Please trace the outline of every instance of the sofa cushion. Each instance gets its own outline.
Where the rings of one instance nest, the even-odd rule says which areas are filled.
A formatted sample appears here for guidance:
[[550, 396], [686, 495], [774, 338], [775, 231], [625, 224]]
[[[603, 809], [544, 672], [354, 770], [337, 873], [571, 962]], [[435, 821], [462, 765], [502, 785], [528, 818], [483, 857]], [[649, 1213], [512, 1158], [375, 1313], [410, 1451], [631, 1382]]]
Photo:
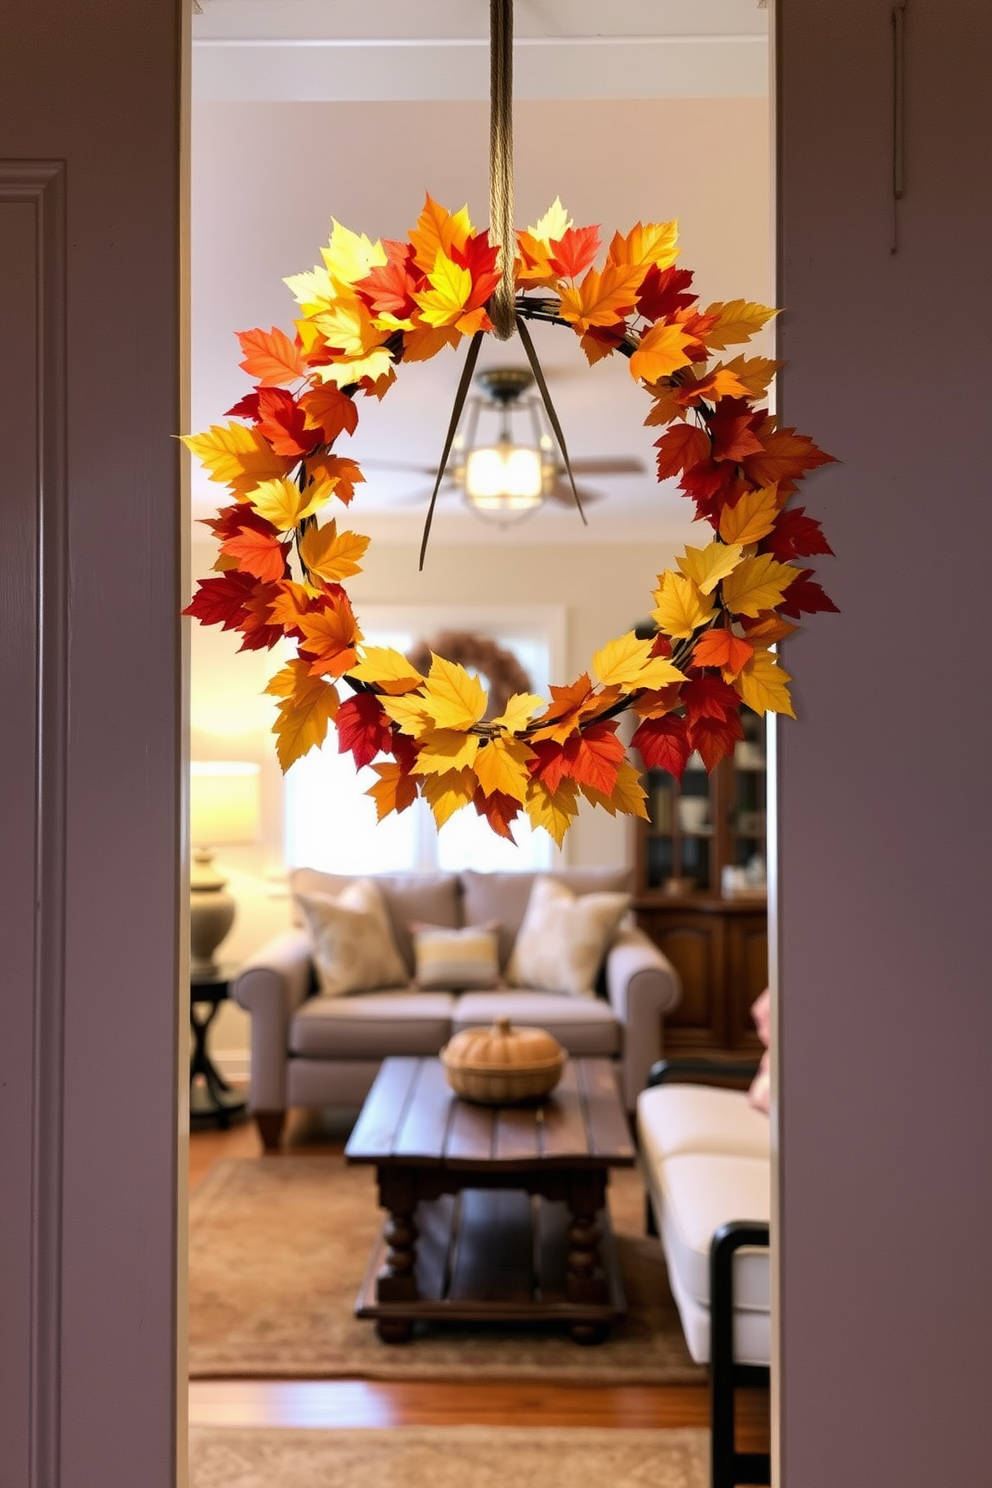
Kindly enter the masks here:
[[637, 1103], [637, 1123], [640, 1149], [647, 1164], [657, 1166], [667, 1157], [683, 1153], [704, 1152], [768, 1159], [770, 1150], [769, 1119], [750, 1107], [744, 1091], [690, 1084], [670, 1084], [647, 1089], [640, 1094]]
[[[413, 977], [415, 964], [413, 941], [409, 926], [412, 920], [450, 928], [462, 925], [459, 878], [453, 873], [409, 873], [372, 875], [385, 904], [395, 943], [405, 964], [407, 978]], [[289, 875], [292, 892], [339, 894], [346, 885], [354, 881], [351, 877], [326, 873], [308, 868], [298, 868]]]
[[[520, 872], [480, 872], [466, 868], [462, 873], [464, 924], [477, 925], [496, 920], [500, 927], [500, 967], [506, 968], [527, 908], [536, 874], [532, 871]], [[624, 891], [630, 889], [630, 870], [625, 868], [590, 868], [558, 870], [542, 875], [570, 888], [575, 894]]]
[[[677, 1274], [679, 1287], [699, 1304], [709, 1305], [709, 1260], [712, 1237], [723, 1225], [734, 1220], [768, 1222], [770, 1218], [770, 1164], [765, 1158], [696, 1153], [677, 1154], [664, 1160], [657, 1171], [661, 1201], [660, 1225], [667, 1263]], [[768, 1312], [770, 1306], [769, 1256], [766, 1249], [742, 1250], [735, 1261], [735, 1308]]]
[[572, 889], [545, 876], [537, 876], [507, 969], [507, 976], [511, 984], [593, 998], [600, 967], [620, 922], [630, 905], [629, 893], [605, 892], [576, 895]]
[[457, 930], [414, 922], [411, 926], [414, 941], [416, 982], [419, 987], [425, 989], [465, 990], [471, 988], [491, 988], [498, 983], [500, 976], [498, 960], [498, 929], [495, 925], [463, 927]]
[[570, 1054], [577, 1056], [613, 1056], [621, 1051], [621, 1034], [609, 1004], [599, 999], [579, 999], [565, 995], [525, 990], [496, 990], [489, 992], [466, 993], [456, 1000], [452, 1015], [452, 1033], [473, 1027], [488, 1027], [499, 1018], [509, 1018], [514, 1025], [540, 1027], [553, 1034]]
[[397, 990], [330, 998], [317, 996], [305, 1002], [290, 1021], [289, 1048], [292, 1055], [334, 1059], [370, 1059], [398, 1055], [436, 1055], [449, 1036], [454, 999], [449, 993]]
[[321, 893], [297, 893], [296, 899], [303, 912], [312, 947], [313, 959], [321, 992], [327, 996], [340, 996], [353, 992], [402, 985], [407, 978], [406, 968], [395, 944], [383, 899], [375, 883], [369, 879], [359, 879], [348, 885], [335, 897]]

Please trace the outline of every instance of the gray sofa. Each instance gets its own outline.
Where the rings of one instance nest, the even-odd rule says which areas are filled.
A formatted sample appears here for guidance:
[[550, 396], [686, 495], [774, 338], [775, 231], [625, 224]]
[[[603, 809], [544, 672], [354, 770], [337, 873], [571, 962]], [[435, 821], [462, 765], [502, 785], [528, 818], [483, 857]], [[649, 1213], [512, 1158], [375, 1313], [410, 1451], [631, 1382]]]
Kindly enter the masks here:
[[[433, 1055], [461, 1028], [489, 1025], [497, 1016], [549, 1029], [570, 1054], [610, 1056], [616, 1061], [626, 1105], [632, 1112], [651, 1065], [661, 1057], [663, 1017], [678, 1003], [682, 991], [676, 971], [653, 943], [626, 920], [608, 948], [596, 997], [578, 997], [512, 987], [461, 993], [426, 991], [410, 986], [332, 997], [317, 994], [309, 937], [302, 927], [283, 931], [248, 960], [233, 983], [232, 996], [252, 1017], [250, 1106], [267, 1151], [277, 1150], [288, 1107], [360, 1107], [384, 1056]], [[500, 963], [505, 968], [530, 896], [535, 873], [483, 873], [466, 870], [460, 873], [376, 875], [398, 948], [413, 979], [414, 964], [411, 921], [451, 927], [498, 924]], [[549, 875], [578, 894], [628, 889], [627, 870], [592, 868], [557, 871]], [[291, 876], [294, 892], [338, 894], [350, 880], [304, 868]]]

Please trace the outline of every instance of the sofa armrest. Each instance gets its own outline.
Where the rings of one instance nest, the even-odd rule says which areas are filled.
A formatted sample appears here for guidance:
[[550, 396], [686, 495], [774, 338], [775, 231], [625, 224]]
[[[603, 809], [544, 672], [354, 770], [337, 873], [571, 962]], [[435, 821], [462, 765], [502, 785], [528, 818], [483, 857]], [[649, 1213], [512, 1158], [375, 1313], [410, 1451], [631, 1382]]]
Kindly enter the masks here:
[[680, 1002], [682, 988], [677, 971], [645, 933], [633, 926], [619, 932], [607, 956], [605, 969], [607, 996], [618, 1020], [623, 1026], [622, 1090], [627, 1109], [633, 1111], [638, 1095], [646, 1083], [649, 1069], [661, 1057], [663, 1017]]
[[289, 1022], [293, 1013], [306, 998], [311, 988], [312, 968], [309, 937], [303, 929], [283, 931], [255, 952], [241, 969], [231, 987], [231, 998], [251, 1014], [251, 1062], [250, 1105], [253, 1110], [276, 1111], [285, 1109]]

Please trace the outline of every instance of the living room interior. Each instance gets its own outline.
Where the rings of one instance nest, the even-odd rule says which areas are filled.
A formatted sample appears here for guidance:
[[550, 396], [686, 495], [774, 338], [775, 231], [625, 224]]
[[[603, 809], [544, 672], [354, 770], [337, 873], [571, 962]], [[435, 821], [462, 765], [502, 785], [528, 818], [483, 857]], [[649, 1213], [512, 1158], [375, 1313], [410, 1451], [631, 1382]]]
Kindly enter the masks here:
[[[458, 14], [460, 45], [438, 29], [452, 18], [439, 7], [398, 15], [389, 6], [362, 20], [360, 45], [333, 16], [304, 5], [285, 6], [275, 29], [267, 11], [226, 0], [206, 0], [194, 23], [192, 142], [192, 423], [206, 429], [251, 386], [238, 364], [234, 329], [288, 324], [294, 307], [283, 278], [309, 266], [333, 219], [373, 237], [400, 238], [417, 218], [425, 194], [486, 220], [489, 119], [486, 16]], [[456, 353], [407, 367], [394, 397], [368, 409], [348, 450], [365, 474], [347, 520], [373, 539], [360, 574], [350, 581], [367, 641], [411, 649], [452, 631], [504, 647], [527, 668], [532, 691], [579, 672], [603, 639], [643, 625], [656, 577], [693, 536], [691, 513], [672, 483], [655, 480], [651, 444], [624, 367], [588, 366], [573, 337], [537, 324], [533, 337], [577, 468], [589, 526], [568, 503], [549, 502], [520, 518], [479, 514], [448, 481], [442, 490], [423, 572], [417, 563], [426, 507], [459, 372]], [[514, 105], [516, 221], [533, 222], [558, 195], [576, 223], [679, 219], [681, 263], [692, 267], [702, 303], [736, 298], [770, 304], [773, 277], [767, 15], [745, 0], [714, 10], [703, 33], [685, 6], [627, 5], [593, 21], [583, 8], [517, 6]], [[348, 876], [407, 870], [610, 870], [633, 881], [643, 834], [626, 818], [584, 808], [561, 849], [540, 831], [513, 848], [464, 815], [438, 833], [428, 818], [400, 836], [375, 825], [373, 807], [331, 741], [282, 775], [276, 756], [266, 684], [284, 660], [282, 649], [237, 654], [237, 638], [215, 626], [191, 627], [190, 750], [195, 770], [236, 766], [258, 772], [251, 824], [216, 834], [209, 844], [237, 908], [218, 955], [232, 974], [293, 921], [288, 869], [311, 868]], [[589, 1388], [567, 1364], [543, 1386], [502, 1384], [503, 1404], [447, 1386], [446, 1405], [411, 1382], [369, 1384], [360, 1399], [355, 1381], [284, 1385], [193, 1379], [191, 1421], [227, 1420], [362, 1425], [370, 1420], [545, 1423], [699, 1429], [709, 1417], [704, 1377], [686, 1356], [651, 1384], [651, 1368], [606, 1389]], [[232, 995], [213, 1009], [208, 1056], [240, 1107], [250, 1075], [251, 1017]], [[227, 1132], [194, 1117], [190, 1180], [199, 1184], [218, 1162], [259, 1153], [260, 1139], [238, 1110]], [[339, 1154], [355, 1110], [291, 1111], [282, 1153]], [[763, 880], [748, 904], [762, 944], [737, 976], [745, 1054], [758, 1060], [748, 1009], [766, 977]], [[768, 1446], [768, 1394], [757, 1389], [743, 1398], [743, 1441]], [[527, 367], [520, 342], [486, 340], [479, 368]], [[192, 578], [208, 574], [217, 551], [205, 528], [193, 525]], [[218, 491], [193, 464], [193, 522], [215, 511]], [[279, 197], [259, 213], [253, 182], [278, 161]], [[718, 863], [692, 889], [720, 898]], [[298, 150], [299, 140], [348, 140], [347, 149]], [[397, 66], [397, 34], [411, 39]], [[770, 329], [755, 348], [773, 354]], [[650, 139], [647, 163], [632, 146]], [[642, 1193], [633, 1228], [643, 1230]], [[224, 1373], [216, 1358], [199, 1372]], [[192, 841], [199, 841], [195, 792]]]
[[[988, 1471], [989, 1186], [978, 1180], [988, 1151], [987, 1052], [992, 1034], [985, 927], [992, 835], [983, 828], [980, 763], [992, 748], [984, 697], [987, 492], [975, 475], [975, 430], [984, 426], [988, 312], [987, 70], [992, 14], [979, 0], [839, 1], [772, 0], [779, 326], [782, 411], [841, 457], [815, 487], [838, 556], [830, 589], [841, 611], [787, 645], [800, 717], [776, 741], [779, 865], [771, 972], [780, 991], [774, 1196], [779, 1224], [773, 1437], [779, 1483], [828, 1488], [837, 1482], [983, 1485]], [[0, 1233], [4, 1390], [0, 1395], [0, 1475], [14, 1482], [134, 1483], [169, 1488], [185, 1480], [185, 1175], [180, 1038], [188, 1038], [182, 837], [185, 672], [176, 614], [188, 586], [186, 503], [176, 432], [191, 425], [186, 404], [184, 104], [191, 8], [174, 0], [55, 0], [14, 3], [0, 48], [5, 336], [0, 342], [8, 481], [26, 500], [4, 502], [9, 740], [2, 777], [6, 945], [0, 1162], [6, 1217]], [[934, 267], [949, 274], [955, 301], [952, 386], [942, 352], [948, 320]], [[415, 1427], [407, 1442], [420, 1478], [433, 1478], [428, 1445]]]

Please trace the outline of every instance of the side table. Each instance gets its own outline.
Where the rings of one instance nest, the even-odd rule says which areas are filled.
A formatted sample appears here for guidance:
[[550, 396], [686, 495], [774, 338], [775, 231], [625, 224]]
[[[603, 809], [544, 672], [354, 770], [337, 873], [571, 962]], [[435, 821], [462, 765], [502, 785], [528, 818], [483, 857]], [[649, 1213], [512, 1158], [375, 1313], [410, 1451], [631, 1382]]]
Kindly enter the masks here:
[[[190, 1123], [215, 1123], [224, 1130], [228, 1127], [231, 1117], [243, 1114], [247, 1108], [245, 1098], [225, 1081], [209, 1057], [207, 1042], [208, 1031], [221, 1003], [228, 998], [229, 986], [237, 970], [236, 965], [230, 964], [211, 972], [192, 972], [190, 979], [190, 1017], [193, 1040], [190, 1062]], [[202, 1075], [202, 1083], [195, 1079]]]

